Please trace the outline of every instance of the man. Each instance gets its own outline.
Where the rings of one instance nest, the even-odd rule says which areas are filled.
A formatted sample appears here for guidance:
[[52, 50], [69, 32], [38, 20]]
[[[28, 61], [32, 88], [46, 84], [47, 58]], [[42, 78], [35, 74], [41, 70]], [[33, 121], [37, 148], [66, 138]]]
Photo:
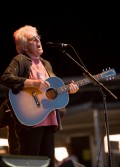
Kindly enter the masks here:
[[[36, 108], [44, 110], [48, 107], [46, 103], [47, 99], [43, 99], [39, 100], [43, 94], [45, 97], [45, 93], [50, 87], [50, 83], [46, 80], [50, 77], [55, 76], [51, 67], [50, 63], [42, 58], [43, 50], [39, 35], [38, 34], [38, 30], [34, 27], [30, 25], [25, 25], [14, 32], [13, 36], [15, 40], [16, 48], [18, 55], [15, 56], [3, 74], [1, 78], [1, 83], [11, 89], [13, 93], [19, 97], [20, 93], [24, 93], [24, 91], [29, 91], [24, 95], [27, 95], [27, 98], [23, 97], [18, 103], [19, 104], [18, 111], [22, 106], [22, 110], [28, 110], [24, 115], [30, 117], [31, 114], [32, 116], [31, 122], [32, 121], [37, 118], [35, 114], [39, 114], [38, 110], [34, 111], [34, 115], [32, 115], [34, 110], [30, 111], [32, 106], [29, 107], [34, 100]], [[48, 156], [50, 159], [50, 163], [49, 167], [54, 167], [54, 134], [59, 127], [61, 127], [61, 121], [60, 117], [64, 116], [65, 108], [62, 108], [58, 110], [54, 109], [42, 119], [42, 121], [35, 123], [32, 127], [27, 126], [27, 127], [21, 125], [22, 123], [18, 120], [15, 124], [15, 128], [18, 138], [20, 145], [20, 153], [21, 155], [44, 156]], [[68, 92], [71, 94], [76, 93], [79, 89], [77, 85], [72, 81], [68, 86]], [[48, 92], [48, 96], [54, 96], [55, 92], [52, 90]], [[28, 101], [30, 96], [30, 104]], [[36, 94], [36, 89], [38, 90]], [[19, 115], [22, 113], [20, 111]], [[34, 91], [33, 88], [36, 88]], [[14, 104], [14, 99], [13, 102]]]

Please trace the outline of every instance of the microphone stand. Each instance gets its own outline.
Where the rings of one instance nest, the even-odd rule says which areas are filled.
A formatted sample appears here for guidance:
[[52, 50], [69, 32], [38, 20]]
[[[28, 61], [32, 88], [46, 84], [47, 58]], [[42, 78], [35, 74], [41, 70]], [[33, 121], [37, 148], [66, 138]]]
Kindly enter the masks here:
[[108, 92], [113, 98], [117, 100], [117, 97], [100, 82], [97, 80], [95, 78], [90, 72], [89, 74], [89, 71], [81, 65], [67, 53], [66, 53], [64, 49], [63, 50], [62, 52], [75, 62], [84, 72], [88, 78], [92, 81], [93, 81], [94, 84], [98, 86], [103, 96], [104, 107], [104, 111], [105, 117], [104, 116], [105, 120], [105, 124], [107, 137], [108, 149], [108, 155], [109, 163], [109, 167], [112, 167], [112, 162], [111, 153], [111, 149], [109, 137], [109, 133], [108, 118], [107, 112], [106, 101], [106, 94], [105, 96], [104, 91]]

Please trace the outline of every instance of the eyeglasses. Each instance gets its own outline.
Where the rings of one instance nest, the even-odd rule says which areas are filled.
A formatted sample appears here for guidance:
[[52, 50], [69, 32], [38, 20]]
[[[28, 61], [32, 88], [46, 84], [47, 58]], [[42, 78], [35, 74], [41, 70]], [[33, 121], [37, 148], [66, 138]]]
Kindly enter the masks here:
[[41, 36], [39, 35], [35, 36], [33, 36], [33, 37], [28, 39], [28, 41], [36, 41], [36, 39], [39, 40], [41, 39]]

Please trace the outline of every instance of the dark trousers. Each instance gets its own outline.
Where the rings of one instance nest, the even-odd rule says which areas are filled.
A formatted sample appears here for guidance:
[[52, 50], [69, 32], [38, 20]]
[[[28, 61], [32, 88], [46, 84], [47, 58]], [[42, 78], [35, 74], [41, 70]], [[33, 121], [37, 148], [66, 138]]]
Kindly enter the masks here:
[[50, 158], [50, 163], [49, 167], [54, 167], [54, 126], [45, 126], [43, 127], [31, 128], [27, 129], [19, 127], [16, 131], [19, 139], [20, 147], [20, 155], [35, 156], [46, 156]]

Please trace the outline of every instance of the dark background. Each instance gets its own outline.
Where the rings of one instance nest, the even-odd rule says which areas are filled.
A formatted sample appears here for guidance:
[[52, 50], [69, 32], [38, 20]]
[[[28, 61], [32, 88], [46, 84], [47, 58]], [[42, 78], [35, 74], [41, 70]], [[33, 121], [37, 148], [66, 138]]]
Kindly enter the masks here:
[[[0, 16], [0, 55], [1, 59], [0, 64], [0, 76], [16, 53], [15, 47], [13, 39], [13, 32], [17, 29], [24, 25], [29, 24], [37, 27], [39, 31], [42, 38], [41, 40], [44, 48], [44, 53], [43, 57], [49, 60], [53, 66], [54, 72], [60, 77], [71, 77], [71, 79], [75, 76], [82, 76], [83, 71], [70, 59], [66, 55], [62, 54], [59, 48], [54, 48], [48, 49], [46, 46], [46, 42], [63, 43], [70, 44], [75, 50], [84, 64], [90, 72], [94, 75], [102, 72], [102, 70], [110, 67], [115, 69], [118, 75], [120, 72], [119, 64], [120, 46], [120, 1], [101, 1], [74, 1], [40, 1], [27, 1], [17, 1], [12, 4], [12, 1], [2, 1], [1, 5]], [[98, 105], [99, 102], [103, 102], [103, 98], [98, 90], [95, 89], [94, 84], [93, 87], [88, 87], [84, 89], [80, 89], [80, 93], [75, 94], [70, 96], [70, 102], [68, 108], [76, 105], [76, 113], [84, 110], [84, 104], [82, 109], [81, 103], [85, 104], [85, 109], [87, 105], [88, 107], [85, 111], [89, 111], [89, 102], [91, 102], [90, 109], [101, 109], [104, 105]], [[76, 115], [75, 119], [71, 118], [71, 122], [69, 119], [64, 122], [63, 126], [65, 127], [65, 122], [67, 127], [74, 125], [78, 126], [80, 123], [83, 128], [79, 129], [79, 131], [84, 133], [89, 131], [90, 132], [93, 122], [89, 124], [92, 114], [88, 112], [88, 116], [84, 111], [85, 116], [84, 117]], [[107, 107], [112, 109], [120, 107], [120, 99], [119, 101], [120, 93], [120, 78], [114, 81], [114, 83], [108, 82], [108, 88], [118, 97], [117, 104], [115, 99], [110, 96], [107, 96], [107, 101], [113, 102]], [[113, 132], [119, 132], [119, 122], [120, 115], [118, 110], [118, 113], [113, 110], [110, 121], [111, 125], [111, 130], [113, 127]], [[74, 51], [70, 48], [64, 48], [75, 60], [79, 61]], [[71, 108], [70, 114], [73, 115], [75, 109]], [[0, 90], [1, 97], [3, 97], [2, 92], [4, 92]], [[72, 130], [76, 132], [78, 129], [77, 128]], [[71, 128], [67, 129], [64, 133], [69, 129], [71, 134]], [[92, 125], [89, 127], [87, 126]]]
[[[41, 3], [41, 1], [35, 2], [30, 3], [26, 2], [26, 6], [22, 1], [14, 6], [10, 3], [7, 14], [5, 10], [1, 11], [0, 18], [0, 54], [1, 58], [0, 65], [0, 76], [7, 66], [13, 56], [14, 57], [16, 53], [15, 47], [13, 39], [13, 32], [17, 29], [24, 25], [29, 24], [37, 27], [39, 31], [42, 38], [41, 40], [43, 45], [44, 51], [43, 57], [49, 60], [53, 66], [54, 71], [59, 77], [72, 76], [81, 76], [83, 72], [72, 60], [61, 52], [58, 48], [54, 48], [48, 49], [46, 46], [46, 42], [63, 43], [70, 44], [75, 50], [84, 64], [86, 66], [90, 73], [95, 74], [101, 73], [103, 69], [110, 67], [115, 69], [118, 74], [120, 71], [119, 65], [120, 45], [120, 26], [119, 22], [120, 12], [120, 6], [119, 1], [105, 2], [99, 1], [101, 2], [88, 2], [86, 1], [78, 3], [74, 1], [71, 2], [59, 1], [54, 2], [50, 1], [49, 2], [45, 1]], [[75, 53], [72, 49], [68, 47], [64, 50], [71, 55], [76, 61], [80, 63]], [[1, 6], [4, 10], [5, 6]]]

